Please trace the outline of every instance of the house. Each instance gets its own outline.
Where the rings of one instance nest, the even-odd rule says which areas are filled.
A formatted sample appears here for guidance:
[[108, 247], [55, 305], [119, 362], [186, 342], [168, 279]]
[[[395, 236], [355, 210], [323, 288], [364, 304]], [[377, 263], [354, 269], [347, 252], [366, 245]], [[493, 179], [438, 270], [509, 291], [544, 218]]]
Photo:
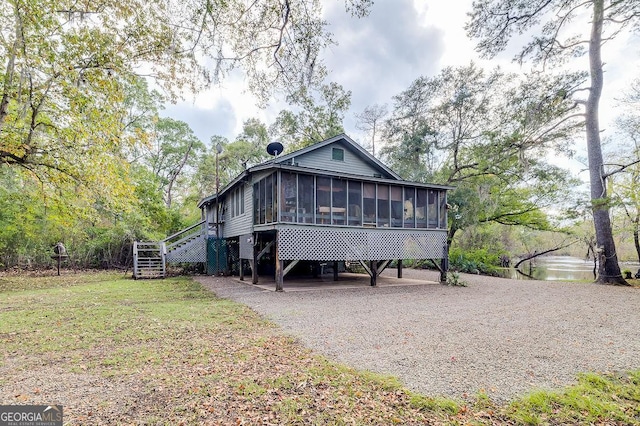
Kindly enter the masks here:
[[[248, 169], [215, 194], [203, 199], [199, 204], [211, 240], [224, 243], [217, 246], [238, 246], [238, 264], [250, 263], [254, 283], [258, 278], [258, 260], [268, 254], [273, 264], [277, 290], [282, 288], [283, 278], [298, 262], [360, 262], [371, 277], [371, 282], [374, 286], [377, 276], [391, 260], [416, 259], [445, 259], [447, 228], [446, 193], [451, 187], [405, 181], [346, 135], [340, 135], [294, 152], [275, 157], [271, 160]], [[239, 267], [239, 273], [243, 275], [244, 267]], [[223, 261], [216, 258], [216, 267]]]
[[198, 205], [202, 212], [202, 222], [161, 242], [159, 250], [169, 262], [206, 262], [208, 273], [213, 274], [235, 269], [243, 280], [246, 267], [251, 270], [252, 282], [257, 283], [261, 272], [275, 276], [276, 290], [282, 290], [284, 277], [296, 267], [315, 272], [320, 264], [332, 264], [336, 280], [339, 262], [359, 262], [370, 277], [371, 285], [375, 285], [378, 276], [393, 260], [397, 260], [399, 277], [404, 259], [441, 259], [441, 280], [446, 279], [447, 253], [447, 191], [452, 187], [406, 181], [386, 166], [347, 136], [343, 134], [291, 153], [277, 156], [266, 162], [247, 169], [215, 194], [201, 200]]

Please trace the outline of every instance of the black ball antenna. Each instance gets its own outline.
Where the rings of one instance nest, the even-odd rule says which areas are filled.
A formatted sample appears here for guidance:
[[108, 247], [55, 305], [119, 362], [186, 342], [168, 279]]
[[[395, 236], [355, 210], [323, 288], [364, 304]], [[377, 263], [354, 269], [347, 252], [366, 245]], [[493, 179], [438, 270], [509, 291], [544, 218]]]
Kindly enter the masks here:
[[282, 153], [284, 148], [282, 143], [275, 141], [277, 142], [272, 142], [267, 145], [266, 149], [267, 153], [275, 157]]

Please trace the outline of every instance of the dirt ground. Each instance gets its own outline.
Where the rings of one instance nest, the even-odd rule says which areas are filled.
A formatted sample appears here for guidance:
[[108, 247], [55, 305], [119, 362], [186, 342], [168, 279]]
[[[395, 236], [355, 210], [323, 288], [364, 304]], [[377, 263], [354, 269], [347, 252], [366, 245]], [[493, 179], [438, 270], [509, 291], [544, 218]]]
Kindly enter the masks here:
[[285, 279], [283, 293], [274, 292], [274, 284], [263, 280], [259, 287], [231, 278], [202, 277], [198, 280], [219, 295], [245, 304], [280, 326], [313, 350], [354, 367], [397, 376], [411, 389], [429, 395], [464, 398], [482, 391], [497, 401], [506, 401], [536, 389], [557, 389], [575, 382], [576, 375], [582, 372], [600, 372], [623, 371], [640, 368], [640, 289], [581, 283], [514, 280], [474, 275], [462, 275], [468, 287], [449, 287], [437, 283], [438, 274], [431, 271], [405, 269], [402, 281], [395, 278], [396, 270], [387, 270], [376, 288], [369, 287], [366, 275], [359, 280], [347, 278], [334, 282], [331, 275], [316, 281]]

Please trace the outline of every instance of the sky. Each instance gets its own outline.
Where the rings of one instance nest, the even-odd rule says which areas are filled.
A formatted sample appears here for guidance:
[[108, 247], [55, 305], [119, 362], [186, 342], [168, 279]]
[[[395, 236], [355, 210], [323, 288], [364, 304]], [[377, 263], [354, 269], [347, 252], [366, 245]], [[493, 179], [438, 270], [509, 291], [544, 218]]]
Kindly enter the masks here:
[[[498, 65], [509, 71], [527, 71], [510, 61], [518, 46], [490, 61], [482, 60], [474, 50], [475, 42], [467, 38], [464, 28], [468, 13], [471, 9], [471, 0], [377, 0], [372, 7], [370, 15], [364, 18], [355, 18], [344, 12], [344, 2], [340, 0], [323, 0], [324, 14], [337, 45], [329, 47], [322, 55], [330, 73], [326, 81], [335, 81], [351, 92], [351, 107], [344, 120], [345, 132], [358, 142], [365, 142], [366, 136], [355, 127], [355, 114], [374, 104], [391, 104], [393, 96], [408, 88], [412, 81], [421, 76], [436, 76], [444, 67], [468, 65], [472, 60], [488, 70]], [[212, 135], [221, 135], [233, 140], [241, 131], [243, 121], [252, 117], [259, 118], [268, 125], [272, 123], [280, 110], [288, 106], [276, 100], [265, 109], [257, 108], [255, 99], [246, 92], [246, 84], [241, 74], [236, 74], [221, 85], [194, 96], [187, 95], [184, 101], [166, 108], [163, 115], [187, 122], [203, 142], [208, 142]], [[640, 43], [637, 37], [618, 38], [603, 50], [603, 59], [607, 65], [605, 69], [605, 94], [601, 108], [601, 123], [606, 135], [617, 109], [614, 98], [620, 96], [633, 79], [640, 75]], [[574, 161], [569, 165], [567, 159], [558, 159], [579, 172], [581, 166]], [[586, 57], [573, 65], [586, 70]], [[576, 148], [580, 158], [581, 146]]]

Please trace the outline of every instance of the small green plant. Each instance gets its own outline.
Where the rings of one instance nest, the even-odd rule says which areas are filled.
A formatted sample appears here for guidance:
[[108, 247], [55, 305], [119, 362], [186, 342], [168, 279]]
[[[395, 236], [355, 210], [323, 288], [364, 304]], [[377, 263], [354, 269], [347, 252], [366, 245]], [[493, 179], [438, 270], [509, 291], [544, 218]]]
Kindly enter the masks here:
[[460, 274], [457, 272], [453, 271], [449, 271], [448, 273], [447, 271], [447, 277], [446, 284], [452, 286], [457, 286], [466, 287], [467, 283], [463, 280], [460, 278]]

